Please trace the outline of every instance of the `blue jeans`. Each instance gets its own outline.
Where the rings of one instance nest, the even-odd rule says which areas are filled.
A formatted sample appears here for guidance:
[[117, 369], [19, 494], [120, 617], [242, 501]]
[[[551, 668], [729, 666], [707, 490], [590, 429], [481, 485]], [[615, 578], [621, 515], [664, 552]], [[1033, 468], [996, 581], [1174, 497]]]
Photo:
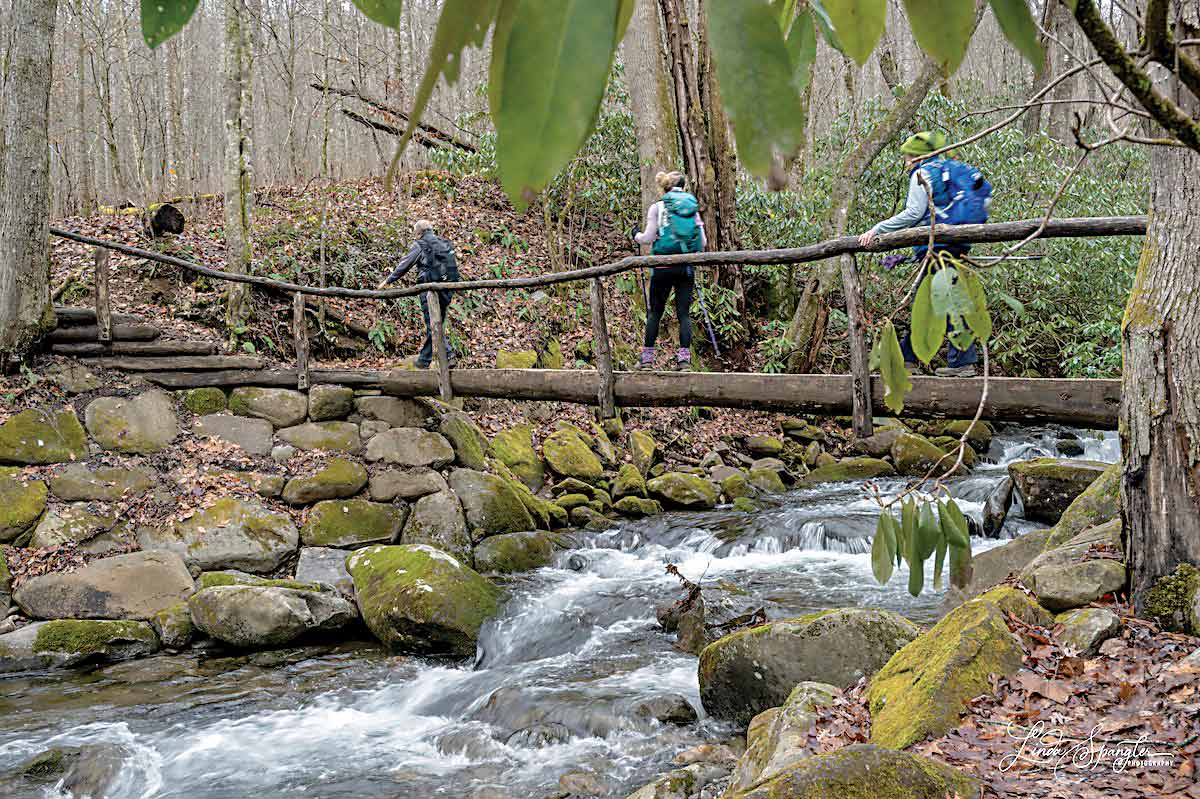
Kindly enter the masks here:
[[[976, 364], [978, 360], [976, 344], [973, 342], [967, 350], [960, 350], [947, 339], [948, 351], [948, 366], [953, 369]], [[906, 333], [901, 340], [900, 344], [905, 363], [917, 363], [918, 359], [912, 348], [910, 334]], [[952, 332], [949, 316], [947, 322], [947, 333]]]
[[[433, 340], [430, 316], [426, 292], [421, 292], [419, 299], [426, 326], [427, 334], [416, 360], [415, 365], [420, 368], [426, 368], [430, 365], [433, 355]], [[447, 318], [447, 311], [451, 301], [451, 293], [446, 291], [439, 291], [438, 294], [442, 320]], [[447, 359], [453, 359], [453, 353], [448, 338], [445, 343]]]

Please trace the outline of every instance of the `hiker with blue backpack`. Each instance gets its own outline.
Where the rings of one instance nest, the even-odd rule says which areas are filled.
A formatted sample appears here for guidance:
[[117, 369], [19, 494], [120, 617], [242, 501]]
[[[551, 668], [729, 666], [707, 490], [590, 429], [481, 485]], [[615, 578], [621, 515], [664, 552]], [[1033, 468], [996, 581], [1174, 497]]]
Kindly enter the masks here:
[[[907, 228], [928, 226], [933, 212], [937, 225], [974, 224], [986, 222], [993, 188], [979, 170], [955, 159], [937, 153], [946, 147], [946, 135], [935, 131], [924, 131], [911, 136], [901, 144], [900, 149], [910, 173], [909, 187], [905, 208], [894, 216], [877, 224], [859, 237], [860, 245], [869, 248], [879, 234], [893, 232]], [[975, 377], [978, 354], [974, 343], [966, 350], [959, 350], [948, 338], [948, 367], [935, 369], [935, 375], [943, 377]], [[910, 335], [906, 334], [900, 343], [906, 367], [911, 373], [919, 369], [918, 360], [911, 346]], [[969, 244], [937, 244], [935, 237], [934, 251], [956, 256], [964, 255], [971, 249]], [[914, 261], [926, 262], [929, 246], [923, 245], [914, 248]], [[947, 318], [947, 329], [952, 331], [951, 321]]]
[[[644, 232], [632, 231], [633, 239], [641, 245], [651, 245], [653, 255], [663, 255], [703, 252], [706, 241], [697, 198], [685, 190], [686, 176], [678, 172], [658, 172], [656, 182], [663, 193], [662, 199], [649, 207]], [[656, 343], [662, 317], [669, 296], [674, 291], [676, 314], [679, 325], [679, 346], [671, 368], [683, 371], [691, 369], [691, 349], [692, 330], [690, 311], [695, 285], [694, 270], [690, 265], [654, 267], [651, 271], [647, 304], [647, 315], [643, 347], [636, 368], [640, 370], [653, 370], [656, 354]]]
[[[427, 220], [418, 220], [413, 227], [416, 240], [388, 277], [378, 284], [377, 289], [382, 290], [400, 278], [414, 267], [418, 267], [418, 283], [454, 282], [460, 279], [453, 243], [435, 234], [434, 224]], [[419, 299], [424, 318], [427, 334], [414, 364], [419, 369], [428, 369], [433, 359], [433, 339], [427, 293], [421, 292]], [[446, 319], [452, 296], [451, 292], [438, 290], [437, 294], [442, 320]], [[451, 365], [455, 365], [456, 359], [448, 339], [445, 343], [447, 359]]]

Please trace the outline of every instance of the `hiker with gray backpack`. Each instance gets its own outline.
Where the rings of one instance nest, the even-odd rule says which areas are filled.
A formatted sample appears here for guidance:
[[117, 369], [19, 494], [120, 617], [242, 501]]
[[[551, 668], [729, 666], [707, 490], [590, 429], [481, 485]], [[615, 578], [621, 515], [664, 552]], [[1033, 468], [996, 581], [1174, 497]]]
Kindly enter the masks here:
[[[632, 230], [632, 237], [638, 244], [650, 245], [654, 255], [680, 254], [701, 252], [705, 249], [706, 239], [696, 197], [685, 190], [686, 177], [680, 172], [658, 172], [656, 180], [664, 197], [649, 208], [644, 231]], [[657, 336], [669, 295], [674, 292], [676, 314], [679, 325], [679, 346], [671, 367], [683, 371], [691, 369], [691, 348], [692, 331], [690, 308], [695, 288], [694, 267], [680, 265], [655, 267], [651, 271], [647, 302], [647, 314], [643, 348], [635, 369], [650, 370], [654, 368]]]
[[[436, 235], [433, 224], [427, 220], [419, 220], [414, 225], [414, 233], [418, 237], [407, 253], [387, 278], [380, 282], [377, 288], [381, 290], [400, 278], [415, 266], [419, 265], [418, 283], [454, 282], [459, 280], [456, 258], [452, 243]], [[415, 362], [416, 368], [423, 369], [430, 367], [433, 356], [433, 340], [427, 296], [423, 291], [420, 296], [420, 303], [424, 317], [427, 335]], [[442, 319], [446, 319], [451, 299], [451, 291], [437, 291]], [[452, 366], [456, 361], [448, 339], [445, 343], [447, 359]]]

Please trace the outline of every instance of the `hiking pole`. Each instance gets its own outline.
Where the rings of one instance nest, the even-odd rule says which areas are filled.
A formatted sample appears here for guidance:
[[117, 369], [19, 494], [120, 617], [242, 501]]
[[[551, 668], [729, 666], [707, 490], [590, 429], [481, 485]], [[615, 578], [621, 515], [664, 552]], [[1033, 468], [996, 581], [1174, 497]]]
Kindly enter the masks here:
[[697, 279], [696, 284], [698, 298], [713, 347], [717, 358], [721, 357], [720, 351], [705, 302], [703, 288], [701, 282]]

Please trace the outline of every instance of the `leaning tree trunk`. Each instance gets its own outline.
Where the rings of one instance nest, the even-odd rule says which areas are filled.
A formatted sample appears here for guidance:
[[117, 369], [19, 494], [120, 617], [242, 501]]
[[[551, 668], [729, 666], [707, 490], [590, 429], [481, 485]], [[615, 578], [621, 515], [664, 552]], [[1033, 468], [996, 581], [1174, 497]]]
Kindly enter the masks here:
[[0, 372], [25, 357], [34, 341], [55, 325], [49, 293], [49, 168], [48, 121], [52, 71], [52, 52], [58, 0], [15, 0], [11, 18], [15, 29], [22, 33], [13, 40], [4, 97], [2, 151], [4, 180], [0, 190]]
[[679, 164], [680, 158], [672, 90], [663, 47], [662, 21], [657, 0], [637, 0], [633, 20], [623, 45], [626, 77], [637, 140], [640, 169], [642, 209], [647, 209], [660, 198], [660, 192], [655, 180], [656, 171], [673, 169]]
[[[1130, 588], [1137, 612], [1143, 609], [1147, 589], [1181, 563], [1200, 564], [1200, 154], [1185, 147], [1157, 147], [1151, 150], [1151, 212], [1141, 259], [1123, 323], [1123, 378], [1120, 428], [1123, 458], [1122, 503]], [[1197, 103], [1188, 108], [1195, 116]]]
[[[251, 43], [243, 0], [225, 0], [225, 104], [224, 221], [226, 245], [227, 272], [247, 274], [252, 257], [251, 220], [252, 206], [251, 116], [252, 112]], [[227, 288], [226, 307], [226, 322], [231, 334], [246, 323], [250, 315], [249, 287], [245, 284], [230, 283]]]

